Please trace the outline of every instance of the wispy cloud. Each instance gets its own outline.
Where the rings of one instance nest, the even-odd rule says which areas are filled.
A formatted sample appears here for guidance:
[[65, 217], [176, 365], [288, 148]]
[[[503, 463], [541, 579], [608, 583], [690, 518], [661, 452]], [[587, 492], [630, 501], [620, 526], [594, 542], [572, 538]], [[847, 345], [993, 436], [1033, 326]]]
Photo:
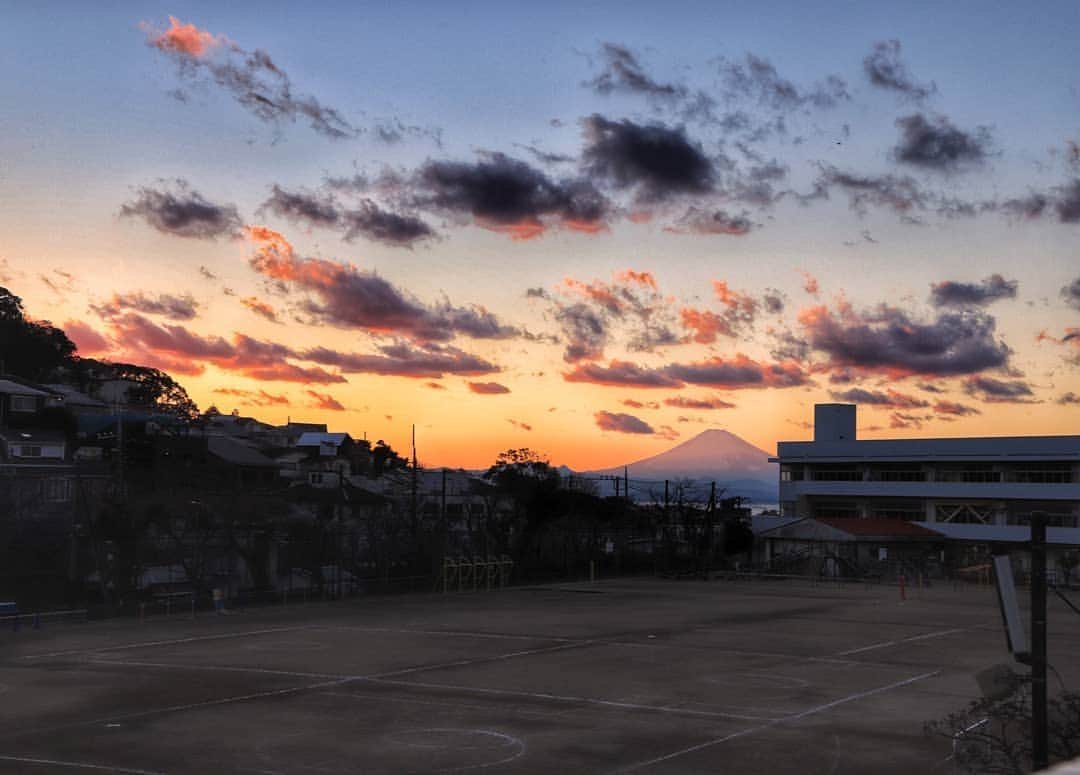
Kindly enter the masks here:
[[236, 237], [240, 235], [241, 220], [235, 206], [211, 203], [191, 187], [185, 179], [177, 179], [172, 181], [160, 180], [156, 187], [145, 186], [137, 189], [135, 199], [123, 205], [119, 214], [124, 217], [139, 217], [160, 232], [186, 238], [201, 239], [215, 239], [219, 237]]

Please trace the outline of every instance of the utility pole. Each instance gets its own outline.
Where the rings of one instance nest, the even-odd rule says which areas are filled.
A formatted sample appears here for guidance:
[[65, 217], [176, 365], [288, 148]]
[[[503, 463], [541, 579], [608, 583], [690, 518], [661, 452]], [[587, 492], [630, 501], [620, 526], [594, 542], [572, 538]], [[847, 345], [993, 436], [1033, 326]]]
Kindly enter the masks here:
[[418, 518], [417, 509], [417, 461], [416, 446], [415, 423], [412, 426], [412, 463], [411, 486], [411, 512], [413, 524], [416, 527]]
[[1039, 771], [1048, 768], [1047, 665], [1047, 600], [1046, 577], [1046, 514], [1042, 511], [1033, 511], [1030, 516], [1031, 532], [1031, 563], [1030, 604], [1032, 620], [1031, 649], [1032, 711], [1032, 750], [1034, 770]]

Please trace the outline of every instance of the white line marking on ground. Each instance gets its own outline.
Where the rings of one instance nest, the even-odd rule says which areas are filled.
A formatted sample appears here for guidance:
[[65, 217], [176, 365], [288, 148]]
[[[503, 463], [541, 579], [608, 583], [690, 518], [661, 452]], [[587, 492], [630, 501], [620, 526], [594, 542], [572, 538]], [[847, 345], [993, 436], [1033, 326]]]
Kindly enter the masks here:
[[342, 679], [353, 678], [348, 675], [318, 673], [238, 666], [172, 663], [121, 660], [91, 659], [86, 662], [91, 664], [153, 668], [157, 669], [234, 672], [261, 674], [310, 679]]
[[272, 628], [256, 630], [162, 640], [137, 642], [118, 645], [35, 654], [22, 656], [20, 659], [28, 660], [95, 653], [191, 643], [243, 637], [274, 633], [313, 629], [309, 624], [303, 626]]
[[841, 705], [908, 685], [940, 674], [942, 670], [935, 670], [883, 686], [850, 695], [764, 724], [748, 728], [658, 757], [621, 768], [615, 772], [624, 773], [641, 769], [738, 738], [821, 713]]
[[627, 710], [638, 710], [679, 715], [751, 721], [774, 721], [779, 720], [774, 717], [727, 713], [715, 711], [702, 711], [686, 708], [625, 702], [578, 696], [474, 686], [413, 681], [395, 681], [377, 677], [360, 679], [367, 682], [410, 687], [469, 692], [479, 694], [499, 696], [507, 696], [585, 704]]
[[868, 651], [897, 645], [898, 641], [894, 641], [890, 640], [844, 651], [838, 653], [839, 656], [845, 656], [852, 655]]
[[910, 643], [928, 639], [940, 637], [965, 631], [966, 628], [953, 628], [900, 639], [873, 644], [866, 646], [840, 652], [835, 656], [847, 656], [878, 649], [899, 645], [905, 643]]
[[576, 642], [581, 639], [543, 635], [521, 635], [464, 631], [371, 627], [348, 625], [325, 625], [322, 629], [338, 629], [353, 630], [365, 632], [403, 634], [436, 635], [458, 637], [468, 637], [489, 639], [550, 641], [565, 642]]
[[133, 775], [167, 775], [160, 772], [112, 766], [99, 765], [87, 763], [28, 757], [8, 756], [0, 755], [0, 761], [17, 762], [21, 764], [26, 764], [46, 766], [56, 766], [103, 771]]

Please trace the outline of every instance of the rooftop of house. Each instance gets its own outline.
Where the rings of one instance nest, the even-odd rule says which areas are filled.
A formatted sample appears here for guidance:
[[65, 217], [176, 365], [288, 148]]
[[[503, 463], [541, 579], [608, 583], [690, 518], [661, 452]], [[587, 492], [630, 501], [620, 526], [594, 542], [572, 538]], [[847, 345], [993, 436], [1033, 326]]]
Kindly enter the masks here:
[[346, 439], [350, 439], [349, 434], [340, 432], [335, 433], [319, 432], [304, 432], [296, 442], [296, 446], [317, 446], [328, 445], [339, 446], [343, 444]]
[[22, 381], [6, 376], [0, 379], [0, 394], [9, 394], [26, 396], [49, 397], [53, 394], [44, 389], [30, 386]]

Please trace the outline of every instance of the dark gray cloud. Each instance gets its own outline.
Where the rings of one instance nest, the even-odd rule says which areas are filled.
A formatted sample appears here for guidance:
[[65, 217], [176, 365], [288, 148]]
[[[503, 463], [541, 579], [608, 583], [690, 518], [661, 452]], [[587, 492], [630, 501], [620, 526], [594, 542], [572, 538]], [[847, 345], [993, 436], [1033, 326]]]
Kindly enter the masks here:
[[916, 81], [900, 58], [901, 45], [898, 40], [893, 39], [877, 42], [871, 52], [863, 59], [864, 71], [872, 84], [880, 88], [893, 91], [916, 100], [922, 100], [936, 92], [936, 85], [932, 83], [924, 84]]
[[939, 414], [957, 417], [978, 415], [982, 412], [974, 407], [960, 403], [944, 400], [939, 400], [933, 404], [933, 411]]
[[1062, 287], [1060, 291], [1061, 296], [1065, 299], [1068, 305], [1076, 309], [1080, 310], [1080, 277], [1078, 277], [1067, 285]]
[[295, 95], [289, 76], [261, 48], [249, 52], [223, 36], [216, 36], [189, 25], [181, 25], [176, 19], [170, 19], [171, 29], [161, 30], [144, 25], [148, 45], [163, 52], [176, 63], [180, 77], [188, 81], [199, 81], [201, 75], [207, 75], [239, 104], [259, 120], [276, 125], [305, 118], [313, 130], [331, 139], [343, 139], [357, 136], [361, 132], [333, 108], [322, 104], [313, 95]]
[[335, 366], [345, 373], [364, 373], [388, 376], [400, 376], [414, 378], [436, 379], [447, 375], [478, 376], [499, 372], [499, 367], [484, 359], [454, 347], [429, 344], [418, 347], [403, 342], [380, 347], [378, 354], [344, 353], [323, 347], [313, 348], [298, 354], [305, 360], [325, 365]]
[[683, 382], [666, 374], [662, 371], [639, 366], [633, 363], [613, 360], [606, 366], [595, 363], [587, 363], [579, 364], [572, 370], [563, 374], [564, 379], [569, 382], [577, 382], [619, 387], [660, 388], [677, 388], [683, 386]]
[[140, 217], [160, 232], [188, 238], [209, 239], [238, 236], [242, 222], [235, 206], [215, 204], [207, 200], [198, 192], [193, 190], [185, 179], [177, 179], [172, 181], [160, 181], [157, 188], [147, 186], [138, 188], [135, 199], [121, 206], [120, 215], [124, 217]]
[[692, 205], [677, 222], [665, 229], [675, 233], [741, 236], [750, 232], [755, 227], [745, 211], [737, 215], [731, 214], [722, 209], [714, 210], [704, 210]]
[[1065, 184], [1054, 187], [1045, 192], [1030, 192], [1024, 197], [1008, 199], [999, 204], [987, 203], [986, 209], [999, 209], [1012, 216], [1028, 219], [1035, 219], [1048, 215], [1053, 211], [1057, 216], [1059, 222], [1068, 224], [1080, 223], [1080, 177]]
[[1011, 216], [1028, 219], [1033, 219], [1041, 217], [1051, 205], [1050, 197], [1042, 193], [1032, 192], [1028, 196], [1008, 199], [1002, 202], [998, 207]]
[[932, 284], [930, 300], [935, 307], [946, 307], [985, 306], [1000, 299], [1017, 298], [1018, 282], [1014, 280], [1006, 280], [1002, 275], [995, 273], [979, 283], [966, 283], [951, 281], [945, 281]]
[[701, 410], [712, 410], [736, 408], [736, 405], [717, 397], [713, 397], [697, 399], [679, 396], [664, 399], [663, 403], [667, 406], [679, 408]]
[[989, 128], [979, 127], [972, 132], [966, 132], [955, 127], [943, 115], [930, 119], [921, 113], [916, 113], [909, 116], [898, 118], [895, 123], [901, 130], [900, 140], [893, 150], [894, 157], [898, 162], [913, 165], [930, 171], [951, 172], [965, 167], [981, 164], [987, 157], [992, 142]]
[[1059, 219], [1063, 223], [1080, 223], [1080, 177], [1065, 185], [1058, 187], [1054, 190], [1056, 197], [1055, 205]]
[[528, 164], [500, 153], [490, 153], [476, 163], [432, 161], [424, 165], [413, 178], [414, 203], [417, 207], [457, 215], [471, 215], [479, 225], [525, 239], [542, 235], [547, 227], [543, 219], [553, 218], [570, 229], [593, 232], [603, 229], [609, 212], [609, 201], [586, 179], [555, 181]]
[[615, 413], [604, 411], [597, 411], [594, 416], [597, 426], [606, 431], [635, 434], [652, 434], [656, 431], [646, 422], [632, 415], [624, 413]]
[[608, 323], [604, 313], [583, 302], [558, 306], [552, 314], [560, 326], [566, 345], [563, 359], [570, 364], [583, 360], [594, 360], [603, 356], [604, 349], [608, 341]]
[[715, 171], [713, 163], [700, 146], [689, 139], [682, 128], [670, 128], [661, 124], [641, 125], [628, 120], [612, 121], [595, 114], [582, 120], [587, 141], [582, 154], [583, 167], [591, 178], [621, 190], [632, 190], [640, 203], [657, 203], [679, 196], [711, 193], [715, 183]]
[[802, 386], [810, 382], [808, 374], [797, 364], [793, 362], [770, 364], [758, 362], [740, 354], [728, 359], [715, 357], [694, 363], [674, 363], [664, 367], [663, 374], [688, 384], [724, 389], [763, 388], [770, 387], [781, 388]]
[[812, 350], [826, 355], [832, 368], [879, 373], [893, 377], [913, 375], [948, 376], [974, 373], [1007, 365], [1012, 350], [996, 338], [996, 319], [982, 311], [940, 314], [932, 321], [917, 320], [901, 309], [882, 305], [876, 309], [860, 312], [846, 307], [836, 316], [824, 306], [804, 310], [799, 318]]
[[90, 305], [96, 314], [104, 318], [110, 318], [118, 315], [127, 310], [134, 310], [141, 313], [161, 316], [172, 320], [187, 321], [192, 320], [197, 316], [199, 305], [191, 295], [158, 294], [155, 298], [140, 291], [124, 294], [115, 294], [108, 300], [99, 305]]
[[878, 407], [898, 409], [913, 409], [930, 407], [930, 402], [894, 390], [878, 391], [873, 391], [860, 388], [852, 388], [845, 391], [831, 391], [830, 395], [836, 400]]
[[584, 84], [600, 94], [610, 94], [614, 92], [624, 92], [642, 94], [652, 97], [672, 100], [686, 97], [686, 88], [674, 84], [658, 82], [646, 73], [640, 63], [636, 54], [624, 46], [608, 42], [602, 44], [600, 52], [603, 68], [598, 75]]
[[308, 297], [296, 302], [296, 308], [320, 321], [343, 327], [362, 329], [374, 334], [408, 336], [419, 341], [446, 341], [459, 334], [475, 338], [504, 339], [520, 335], [518, 330], [500, 323], [494, 315], [477, 306], [457, 307], [446, 301], [432, 306], [421, 302], [376, 274], [360, 270], [355, 266], [322, 259], [298, 257], [281, 235], [263, 227], [250, 227], [248, 231], [257, 248], [250, 262], [253, 269], [271, 280], [306, 292]]
[[1056, 403], [1060, 405], [1080, 405], [1080, 395], [1070, 391], [1063, 394], [1056, 400]]
[[310, 226], [339, 229], [347, 242], [361, 237], [391, 245], [408, 247], [420, 240], [434, 236], [433, 230], [420, 219], [410, 215], [402, 215], [384, 210], [369, 199], [363, 199], [354, 209], [343, 208], [332, 196], [304, 191], [290, 192], [274, 184], [271, 195], [260, 208], [295, 222]]
[[1007, 381], [981, 375], [976, 375], [965, 380], [963, 386], [966, 393], [989, 403], [1038, 403], [1030, 386], [1022, 380], [1011, 380]]
[[831, 108], [851, 99], [846, 82], [838, 76], [830, 75], [824, 81], [808, 89], [801, 89], [788, 79], [781, 77], [772, 62], [748, 52], [742, 62], [720, 59], [719, 66], [725, 94], [728, 98], [747, 98], [774, 110], [789, 111], [806, 106], [821, 108]]
[[841, 171], [829, 165], [823, 165], [818, 182], [826, 191], [832, 187], [839, 187], [848, 197], [852, 209], [861, 214], [866, 214], [869, 205], [888, 208], [900, 214], [906, 214], [912, 211], [925, 209], [930, 197], [924, 192], [915, 179], [909, 176], [883, 175], [866, 175]]

